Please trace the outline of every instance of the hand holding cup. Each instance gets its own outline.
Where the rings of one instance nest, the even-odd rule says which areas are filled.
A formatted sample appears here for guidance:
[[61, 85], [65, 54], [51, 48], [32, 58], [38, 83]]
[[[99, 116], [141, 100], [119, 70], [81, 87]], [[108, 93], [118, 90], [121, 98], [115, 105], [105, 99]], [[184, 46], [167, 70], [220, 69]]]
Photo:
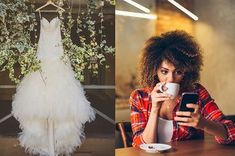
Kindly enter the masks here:
[[162, 102], [166, 100], [169, 100], [171, 96], [170, 94], [164, 92], [164, 91], [162, 92], [163, 89], [166, 89], [162, 86], [166, 84], [166, 82], [160, 82], [158, 83], [157, 83], [151, 93], [152, 105], [152, 109], [160, 109], [161, 107]]
[[177, 98], [177, 96], [179, 92], [180, 87], [178, 83], [174, 83], [168, 82], [163, 84], [162, 84], [159, 89], [162, 93], [168, 94], [171, 95], [171, 99], [174, 99], [176, 96]]

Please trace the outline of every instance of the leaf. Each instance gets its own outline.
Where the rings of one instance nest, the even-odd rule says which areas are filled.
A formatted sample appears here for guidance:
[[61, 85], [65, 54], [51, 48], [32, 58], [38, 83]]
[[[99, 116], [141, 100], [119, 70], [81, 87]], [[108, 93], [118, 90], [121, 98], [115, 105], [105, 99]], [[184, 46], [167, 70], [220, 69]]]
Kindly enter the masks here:
[[20, 44], [17, 44], [16, 47], [21, 54], [23, 52], [25, 48], [24, 45]]

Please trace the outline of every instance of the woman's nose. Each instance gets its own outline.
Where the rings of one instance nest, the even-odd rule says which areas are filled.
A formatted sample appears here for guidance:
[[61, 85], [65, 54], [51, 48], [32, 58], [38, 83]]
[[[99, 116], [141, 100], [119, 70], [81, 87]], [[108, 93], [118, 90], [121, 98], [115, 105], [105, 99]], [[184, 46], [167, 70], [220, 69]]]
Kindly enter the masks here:
[[167, 82], [174, 82], [174, 77], [173, 73], [169, 73], [168, 77], [167, 78]]

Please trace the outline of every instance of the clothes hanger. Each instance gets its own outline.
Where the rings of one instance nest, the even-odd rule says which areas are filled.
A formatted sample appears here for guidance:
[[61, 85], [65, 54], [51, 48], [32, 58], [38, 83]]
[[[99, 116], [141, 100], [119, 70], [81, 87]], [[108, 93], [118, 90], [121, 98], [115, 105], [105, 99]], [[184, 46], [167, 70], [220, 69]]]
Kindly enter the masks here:
[[[51, 1], [53, 0], [48, 0], [46, 4], [36, 9], [36, 12], [39, 12], [40, 20], [42, 18], [41, 13], [42, 12], [58, 12], [58, 9], [62, 11], [63, 12], [66, 10], [61, 7], [57, 5], [53, 2]], [[41, 10], [47, 6], [50, 5], [51, 5], [57, 8], [57, 10]]]
[[[59, 9], [64, 12], [65, 10], [61, 7], [57, 5], [53, 2], [51, 1], [53, 0], [48, 0], [46, 4], [36, 9], [36, 12], [40, 12], [41, 10], [42, 9], [49, 5], [51, 5], [57, 8], [58, 9]], [[48, 12], [53, 12], [57, 10], [44, 10]]]

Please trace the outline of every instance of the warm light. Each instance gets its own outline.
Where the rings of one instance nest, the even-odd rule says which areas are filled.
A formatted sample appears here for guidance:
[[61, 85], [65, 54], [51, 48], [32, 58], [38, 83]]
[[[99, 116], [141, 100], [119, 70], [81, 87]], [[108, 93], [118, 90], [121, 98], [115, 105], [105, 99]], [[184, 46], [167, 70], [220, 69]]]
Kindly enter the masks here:
[[147, 13], [150, 13], [150, 10], [147, 8], [131, 0], [122, 0], [130, 4], [143, 11]]
[[115, 10], [115, 14], [117, 15], [126, 16], [135, 17], [142, 18], [151, 19], [155, 19], [158, 17], [156, 15], [150, 14], [141, 13], [131, 12], [125, 11]]
[[167, 0], [175, 6], [182, 11], [195, 20], [198, 20], [198, 17], [188, 10], [175, 1], [173, 0]]

